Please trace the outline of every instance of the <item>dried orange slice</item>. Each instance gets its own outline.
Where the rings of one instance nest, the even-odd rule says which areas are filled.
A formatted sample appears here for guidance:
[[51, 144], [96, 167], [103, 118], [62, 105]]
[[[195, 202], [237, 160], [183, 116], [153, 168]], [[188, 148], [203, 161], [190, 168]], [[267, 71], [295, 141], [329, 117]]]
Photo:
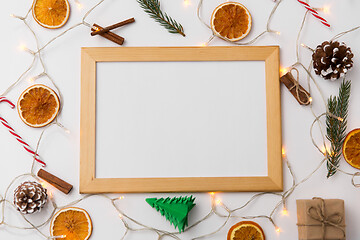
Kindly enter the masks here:
[[27, 89], [20, 95], [17, 106], [20, 117], [24, 123], [32, 127], [40, 128], [45, 126], [52, 122], [56, 117], [59, 111], [60, 107], [60, 103], [59, 99], [57, 95], [53, 90], [46, 86], [40, 84], [31, 86]]
[[251, 221], [243, 221], [238, 223], [231, 227], [229, 231], [227, 236], [227, 240], [250, 240], [248, 239], [255, 240], [265, 240], [265, 236], [263, 231], [261, 227], [256, 223]]
[[53, 29], [59, 28], [63, 26], [68, 20], [70, 13], [70, 6], [68, 0], [34, 0], [32, 7], [32, 12], [33, 16], [37, 23], [46, 28]]
[[55, 214], [52, 219], [50, 226], [50, 232], [51, 236], [55, 236], [62, 237], [61, 239], [68, 240], [87, 240], [91, 236], [92, 230], [92, 222], [90, 217], [88, 213], [83, 209], [72, 207], [62, 209]]
[[248, 35], [251, 29], [252, 19], [251, 21], [251, 16], [248, 10], [242, 4], [235, 2], [227, 2], [220, 5], [213, 11], [211, 19], [211, 27], [214, 33], [221, 38], [224, 38], [230, 41], [237, 41], [242, 39]]
[[360, 169], [360, 129], [355, 129], [348, 133], [348, 134], [345, 139], [343, 145], [343, 155], [346, 161], [352, 166], [358, 169]]

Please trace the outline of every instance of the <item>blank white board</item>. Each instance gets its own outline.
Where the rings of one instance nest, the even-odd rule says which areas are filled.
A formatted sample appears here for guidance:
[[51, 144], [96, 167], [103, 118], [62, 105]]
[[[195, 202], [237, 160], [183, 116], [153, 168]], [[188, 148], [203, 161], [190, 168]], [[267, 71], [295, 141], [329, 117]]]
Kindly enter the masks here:
[[170, 177], [220, 177], [267, 176], [267, 141], [266, 118], [265, 61], [219, 61], [217, 62], [98, 62], [96, 76], [96, 178], [137, 178]]

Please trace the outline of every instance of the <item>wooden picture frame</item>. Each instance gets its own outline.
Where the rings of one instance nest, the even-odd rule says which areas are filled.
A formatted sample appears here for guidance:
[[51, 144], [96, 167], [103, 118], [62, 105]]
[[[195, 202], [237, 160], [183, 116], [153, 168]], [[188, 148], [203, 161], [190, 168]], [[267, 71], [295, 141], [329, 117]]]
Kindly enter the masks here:
[[[139, 192], [202, 192], [225, 191], [231, 192], [244, 191], [283, 191], [282, 160], [281, 119], [279, 69], [279, 46], [236, 46], [234, 47], [133, 47], [111, 48], [82, 48], [81, 55], [81, 115], [80, 138], [80, 193], [99, 193], [122, 192], [132, 193]], [[205, 177], [163, 178], [95, 178], [96, 163], [95, 154], [96, 148], [96, 64], [100, 62], [138, 62], [173, 62], [196, 61], [265, 61], [266, 110], [267, 140], [267, 159], [268, 169], [267, 176], [253, 177]]]

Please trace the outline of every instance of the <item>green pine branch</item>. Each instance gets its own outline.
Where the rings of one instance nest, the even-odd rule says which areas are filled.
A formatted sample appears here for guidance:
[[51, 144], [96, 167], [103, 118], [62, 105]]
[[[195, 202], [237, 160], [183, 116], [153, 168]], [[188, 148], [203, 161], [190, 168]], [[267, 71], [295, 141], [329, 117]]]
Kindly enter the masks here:
[[342, 152], [342, 146], [346, 135], [348, 108], [351, 89], [351, 81], [344, 80], [341, 84], [338, 96], [331, 96], [328, 100], [328, 110], [333, 116], [327, 114], [326, 118], [327, 134], [326, 138], [330, 141], [331, 145], [330, 153], [327, 156], [328, 159], [327, 164], [328, 173], [327, 176], [328, 178], [334, 175], [339, 167], [339, 163]]
[[162, 26], [166, 28], [170, 33], [176, 33], [180, 34], [185, 37], [185, 34], [182, 25], [178, 23], [165, 13], [161, 11], [159, 0], [137, 0], [137, 1], [144, 10], [152, 18]]

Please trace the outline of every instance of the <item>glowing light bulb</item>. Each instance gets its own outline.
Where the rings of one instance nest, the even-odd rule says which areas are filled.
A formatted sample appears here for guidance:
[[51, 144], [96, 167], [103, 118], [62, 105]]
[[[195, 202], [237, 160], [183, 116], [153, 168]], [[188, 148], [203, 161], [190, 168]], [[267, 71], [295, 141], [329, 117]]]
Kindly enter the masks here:
[[32, 83], [36, 80], [34, 79], [36, 78], [32, 77], [30, 79], [29, 77], [29, 82]]
[[276, 30], [275, 34], [280, 35], [281, 35], [281, 32], [277, 31]]
[[204, 47], [208, 45], [207, 43], [200, 43], [200, 46]]
[[83, 7], [83, 5], [82, 4], [78, 2], [79, 3], [76, 3], [77, 6], [80, 11]]
[[323, 6], [321, 10], [326, 14], [330, 14], [330, 6], [329, 5], [325, 5], [324, 8]]
[[276, 227], [275, 230], [278, 234], [279, 233], [281, 232], [281, 229], [278, 227]]
[[59, 235], [61, 236], [56, 236], [48, 237], [51, 239], [61, 239], [66, 238], [66, 235]]
[[286, 151], [284, 147], [282, 147], [282, 155], [284, 159], [286, 156]]
[[119, 214], [119, 218], [122, 219], [123, 219], [123, 216], [120, 212]]
[[215, 204], [216, 202], [216, 205], [221, 205], [221, 203], [222, 203], [220, 199], [216, 200]]
[[309, 99], [310, 104], [311, 104], [313, 100], [311, 96]]
[[49, 196], [51, 200], [53, 197], [53, 193], [49, 191]]
[[191, 4], [190, 0], [184, 0], [183, 5], [184, 3], [185, 8], [186, 7], [190, 5], [191, 5]]
[[282, 213], [283, 216], [288, 216], [289, 214], [287, 209], [285, 208], [283, 208]]
[[216, 194], [213, 192], [209, 192], [210, 195], [214, 196]]
[[320, 148], [322, 149], [320, 149], [324, 156], [325, 156], [329, 153], [328, 148], [328, 147], [324, 145]]
[[124, 196], [121, 196], [117, 199], [121, 200], [124, 199]]
[[11, 15], [9, 16], [14, 18], [16, 16], [13, 14], [9, 14]]
[[76, 4], [79, 10], [80, 10], [84, 7], [83, 6], [78, 0], [75, 0], [75, 4]]
[[20, 51], [26, 51], [28, 49], [25, 44], [20, 44], [18, 48]]
[[281, 75], [283, 75], [287, 73], [288, 72], [288, 68], [282, 67], [280, 67], [280, 71]]

